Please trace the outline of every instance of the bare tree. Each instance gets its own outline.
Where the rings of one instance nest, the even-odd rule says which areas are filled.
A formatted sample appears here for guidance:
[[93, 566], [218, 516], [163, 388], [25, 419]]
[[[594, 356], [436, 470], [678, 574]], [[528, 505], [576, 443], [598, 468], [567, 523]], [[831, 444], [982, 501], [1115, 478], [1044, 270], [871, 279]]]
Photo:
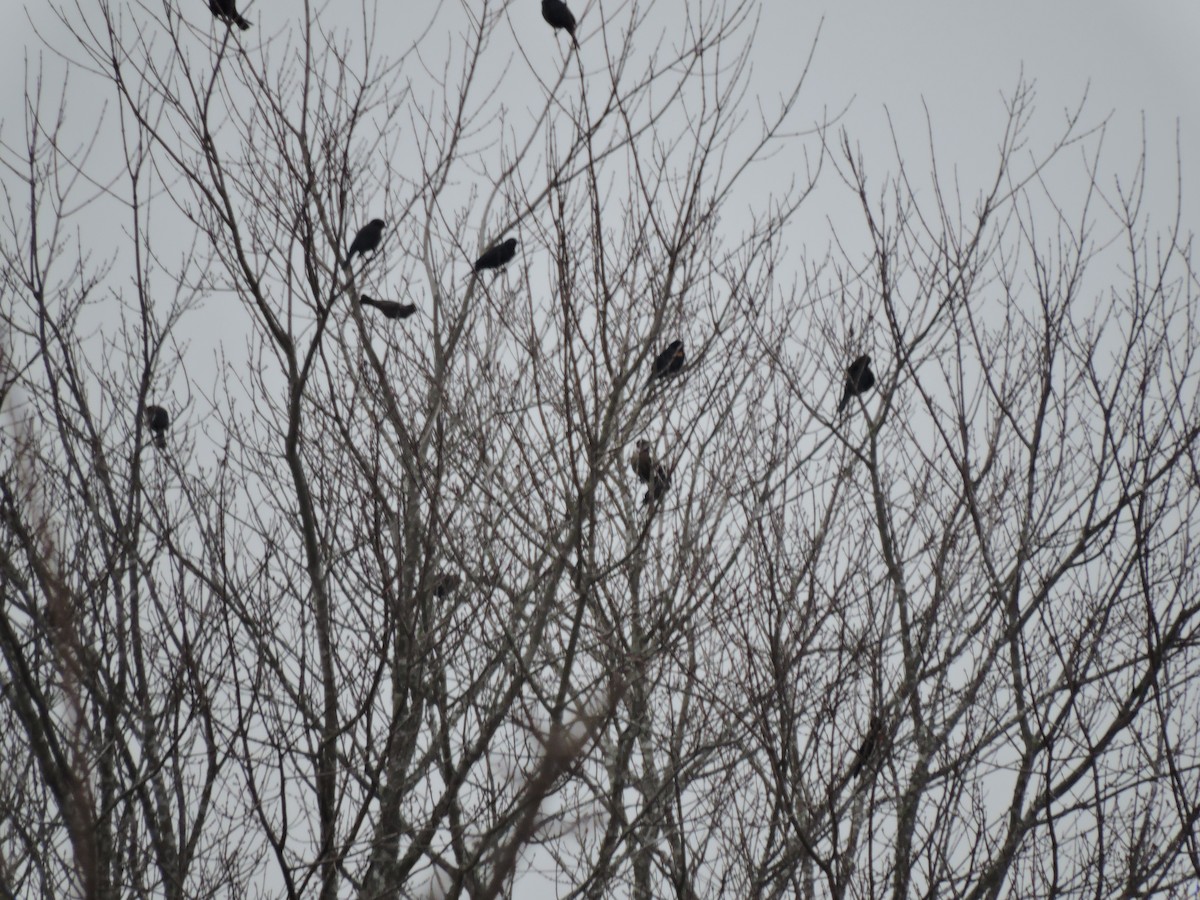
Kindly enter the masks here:
[[[39, 896], [495, 896], [528, 894], [543, 877], [568, 896], [1143, 895], [1199, 878], [1195, 583], [1190, 560], [1197, 511], [1194, 277], [1182, 217], [1156, 232], [1141, 210], [1145, 171], [1109, 190], [1101, 173], [1103, 133], [1070, 121], [1061, 140], [1026, 160], [1033, 94], [1015, 90], [992, 184], [962, 197], [897, 141], [880, 190], [854, 141], [825, 119], [802, 135], [802, 78], [770, 101], [749, 102], [757, 3], [674, 9], [682, 28], [667, 37], [640, 6], [577, 8], [579, 51], [556, 39], [532, 3], [439, 7], [395, 54], [380, 51], [372, 6], [349, 26], [322, 7], [281, 23], [251, 5], [246, 33], [198, 9], [133, 1], [59, 10], [72, 71], [101, 77], [116, 101], [83, 142], [32, 71], [23, 133], [4, 133], [4, 315], [0, 675], [0, 887]], [[819, 174], [862, 216], [820, 256], [797, 256], [786, 243]], [[735, 227], [753, 172], [782, 149], [802, 166]], [[876, 381], [836, 412], [851, 359], [870, 354]], [[1086, 191], [1064, 199], [1048, 186], [1080, 149]], [[409, 319], [385, 319], [356, 302], [364, 294], [418, 305]], [[473, 261], [508, 236], [520, 243], [504, 267], [476, 272]], [[629, 462], [640, 440], [654, 456], [649, 483]], [[684, 342], [683, 366], [653, 367], [671, 340]], [[377, 248], [351, 239], [375, 218], [386, 222]], [[211, 365], [187, 341], [219, 348]]]
[[[801, 352], [781, 360], [793, 427], [809, 438], [792, 449], [788, 493], [760, 523], [747, 589], [763, 599], [738, 629], [748, 668], [756, 806], [768, 837], [747, 854], [746, 894], [1021, 896], [1134, 896], [1171, 891], [1200, 875], [1193, 828], [1200, 809], [1196, 745], [1196, 595], [1189, 550], [1195, 519], [1196, 389], [1195, 276], [1179, 219], [1162, 236], [1150, 231], [1141, 208], [1146, 172], [1106, 190], [1097, 174], [1104, 134], [1070, 121], [1060, 142], [1023, 162], [1033, 93], [1023, 85], [1014, 93], [992, 183], [973, 198], [951, 194], [939, 171], [917, 173], [896, 144], [896, 174], [872, 190], [862, 152], [844, 137], [832, 153], [843, 182], [859, 200], [867, 249], [839, 233], [839, 250], [821, 272], [819, 291], [841, 303], [814, 302], [793, 320]], [[839, 419], [829, 396], [813, 397], [813, 381], [839, 382], [828, 347], [845, 360], [866, 352], [875, 360], [878, 388]], [[1087, 191], [1068, 207], [1050, 187], [1062, 174], [1066, 147], [1082, 147]]]

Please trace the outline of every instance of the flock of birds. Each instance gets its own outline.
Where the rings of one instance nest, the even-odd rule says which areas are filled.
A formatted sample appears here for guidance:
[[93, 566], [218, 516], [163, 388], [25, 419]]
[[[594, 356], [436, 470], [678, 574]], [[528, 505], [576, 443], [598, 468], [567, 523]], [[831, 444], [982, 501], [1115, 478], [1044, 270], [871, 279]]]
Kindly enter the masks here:
[[[639, 439], [630, 464], [638, 480], [648, 486], [642, 505], [655, 505], [671, 486], [671, 471], [655, 458], [648, 440]], [[350, 272], [354, 258], [376, 253], [387, 225], [384, 220], [375, 218], [358, 230], [350, 244], [342, 267]], [[843, 412], [853, 396], [864, 393], [874, 385], [876, 379], [870, 369], [870, 358], [863, 354], [848, 366], [845, 387], [838, 408], [839, 415]], [[649, 386], [682, 372], [685, 362], [685, 352], [682, 340], [674, 340], [653, 360]], [[556, 30], [566, 30], [576, 51], [579, 47], [575, 32], [577, 20], [562, 0], [541, 0], [542, 17]], [[473, 268], [475, 273], [503, 268], [515, 258], [518, 241], [514, 238], [508, 238], [487, 249], [476, 261]], [[156, 448], [165, 449], [171, 417], [162, 406], [150, 404], [144, 407], [145, 420]], [[382, 300], [360, 293], [359, 304], [376, 310], [390, 320], [403, 320], [417, 312], [416, 304]], [[236, 9], [236, 0], [207, 0], [211, 13], [225, 24], [247, 30], [252, 26]]]
[[[655, 459], [649, 441], [640, 438], [630, 462], [637, 479], [648, 487], [643, 500], [643, 506], [655, 505], [671, 486], [671, 472]], [[852, 398], [871, 389], [875, 383], [875, 377], [870, 368], [870, 356], [862, 355], [855, 359], [847, 369], [845, 385], [837, 411], [842, 414]], [[355, 256], [373, 255], [381, 244], [386, 223], [377, 217], [358, 230], [350, 244], [342, 268], [349, 273]], [[683, 370], [686, 360], [683, 340], [675, 339], [654, 358], [647, 388], [651, 388], [658, 382], [679, 374]], [[473, 273], [502, 269], [515, 258], [518, 241], [514, 238], [508, 238], [487, 249], [474, 263]], [[145, 420], [156, 447], [164, 450], [171, 417], [162, 406], [151, 404], [144, 408]], [[376, 299], [366, 294], [360, 294], [359, 304], [376, 309], [389, 320], [406, 319], [417, 311], [416, 304]], [[213, 5], [221, 4], [232, 10], [233, 0], [209, 0]]]
[[[630, 461], [635, 477], [646, 489], [642, 505], [654, 509], [671, 486], [671, 470], [655, 457], [649, 440], [639, 439]], [[847, 367], [844, 389], [836, 412], [843, 413], [853, 397], [865, 393], [875, 385], [875, 377], [870, 368], [870, 357], [862, 354]], [[686, 360], [683, 341], [675, 339], [653, 359], [647, 389], [682, 373]], [[373, 219], [355, 234], [342, 266], [349, 273], [354, 258], [376, 253], [387, 224], [381, 219]], [[862, 777], [875, 754], [876, 746], [885, 736], [882, 721], [874, 714], [847, 777]], [[565, 30], [577, 51], [576, 19], [562, 0], [541, 0], [542, 17], [556, 30]], [[474, 273], [503, 268], [515, 258], [518, 240], [508, 238], [488, 248], [474, 263]], [[166, 450], [170, 418], [166, 408], [150, 403], [142, 411], [154, 445], [160, 450]], [[359, 304], [378, 310], [387, 319], [404, 320], [418, 311], [416, 304], [377, 299], [360, 293]], [[211, 13], [227, 25], [246, 30], [252, 26], [236, 9], [236, 0], [207, 0]], [[458, 588], [462, 580], [454, 573], [440, 573], [431, 587], [439, 598]]]

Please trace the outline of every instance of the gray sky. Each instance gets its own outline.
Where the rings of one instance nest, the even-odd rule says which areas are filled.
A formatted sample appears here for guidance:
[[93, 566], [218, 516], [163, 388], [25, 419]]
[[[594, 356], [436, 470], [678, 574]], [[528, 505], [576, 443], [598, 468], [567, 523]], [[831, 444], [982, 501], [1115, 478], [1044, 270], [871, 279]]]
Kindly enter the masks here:
[[[1200, 74], [1194, 49], [1200, 39], [1200, 4], [1183, 0], [1152, 0], [1138, 4], [1113, 0], [1018, 0], [1006, 3], [978, 3], [937, 0], [898, 3], [881, 0], [850, 0], [827, 7], [816, 69], [817, 84], [830, 84], [830, 99], [844, 93], [857, 97], [849, 120], [856, 132], [876, 127], [884, 104], [898, 122], [916, 129], [923, 128], [921, 98], [929, 105], [944, 162], [964, 163], [995, 145], [1000, 127], [998, 93], [1011, 90], [1021, 71], [1037, 84], [1039, 120], [1051, 128], [1063, 108], [1076, 105], [1087, 88], [1089, 122], [1113, 113], [1107, 146], [1114, 167], [1135, 158], [1140, 148], [1141, 115], [1144, 111], [1152, 159], [1174, 165], [1176, 120], [1185, 154], [1184, 187], [1193, 211], [1200, 200], [1200, 171], [1189, 172], [1185, 160], [1200, 147]], [[786, 49], [783, 33], [774, 32], [781, 51]]]
[[[1174, 200], [1177, 126], [1182, 150], [1185, 224], [1200, 207], [1200, 166], [1188, 167], [1188, 157], [1200, 160], [1200, 69], [1193, 60], [1200, 40], [1200, 4], [1192, 0], [1052, 0], [1017, 0], [997, 5], [955, 0], [842, 0], [822, 5], [783, 0], [764, 0], [753, 82], [769, 104], [773, 87], [793, 82], [819, 27], [821, 36], [795, 122], [810, 122], [851, 105], [842, 123], [867, 157], [868, 169], [877, 180], [894, 165], [887, 130], [889, 114], [911, 159], [927, 168], [925, 105], [931, 117], [939, 167], [956, 167], [968, 198], [991, 172], [1004, 122], [1002, 95], [1011, 93], [1022, 73], [1038, 87], [1035, 132], [1051, 139], [1064, 115], [1088, 91], [1084, 122], [1095, 125], [1111, 114], [1101, 172], [1128, 174], [1141, 149], [1144, 118], [1154, 199]], [[29, 16], [52, 34], [59, 30], [47, 5], [33, 3], [0, 31], [0, 77], [8, 87], [0, 99], [0, 137], [20, 141], [25, 58], [44, 53]], [[381, 3], [380, 30], [410, 38], [414, 23], [426, 23], [442, 0], [406, 0], [401, 4]], [[90, 120], [101, 103], [113, 104], [113, 89], [102, 80], [75, 76], [67, 111]], [[599, 40], [587, 45], [599, 17], [599, 3], [573, 0], [572, 6], [580, 16], [585, 68], [598, 68]], [[286, 15], [296, 7], [276, 0], [243, 1], [242, 6], [261, 35], [273, 15]], [[544, 28], [535, 0], [512, 3], [508, 17], [525, 44], [525, 20], [535, 36]], [[457, 24], [462, 12], [452, 11], [429, 38], [433, 49], [445, 41], [446, 22]], [[206, 25], [205, 0], [183, 0], [187, 15]], [[329, 0], [325, 14], [359, 10], [359, 0]], [[799, 217], [809, 226], [823, 224], [825, 211], [806, 209]], [[651, 20], [674, 13], [676, 4], [651, 5]], [[44, 56], [52, 68], [60, 68], [51, 53]], [[808, 240], [818, 236], [804, 227]]]
[[[973, 136], [991, 140], [978, 126], [994, 119], [997, 92], [1012, 88], [1021, 69], [1038, 84], [1044, 114], [1077, 101], [1090, 81], [1091, 109], [1098, 115], [1115, 110], [1115, 125], [1136, 130], [1143, 110], [1153, 142], [1173, 141], [1175, 119], [1180, 118], [1184, 148], [1200, 146], [1200, 69], [1195, 62], [1195, 49], [1200, 39], [1200, 5], [1191, 0], [1013, 0], [1004, 4], [938, 0], [844, 0], [826, 4], [765, 0], [761, 47], [755, 63], [765, 73], [779, 72], [781, 81], [794, 72], [820, 20], [824, 22], [810, 86], [834, 109], [854, 97], [852, 124], [878, 124], [884, 104], [897, 116], [910, 117], [920, 113], [920, 98], [928, 101], [940, 138], [969, 152]], [[7, 87], [0, 101], [0, 120], [19, 116], [25, 54], [40, 50], [29, 15], [44, 23], [53, 18], [41, 2], [27, 5], [33, 13], [11, 14], [0, 34], [0, 78]], [[381, 23], [394, 15], [398, 34], [413, 20], [428, 18], [412, 11], [436, 6], [441, 0], [407, 0], [382, 13]], [[278, 0], [260, 0], [243, 5], [255, 23], [290, 7]], [[329, 10], [358, 8], [356, 0], [332, 0]], [[203, 0], [185, 0], [200, 18], [207, 15]], [[537, 4], [528, 0], [530, 19], [538, 20]], [[597, 8], [574, 0], [576, 12]], [[589, 29], [585, 14], [580, 29]]]

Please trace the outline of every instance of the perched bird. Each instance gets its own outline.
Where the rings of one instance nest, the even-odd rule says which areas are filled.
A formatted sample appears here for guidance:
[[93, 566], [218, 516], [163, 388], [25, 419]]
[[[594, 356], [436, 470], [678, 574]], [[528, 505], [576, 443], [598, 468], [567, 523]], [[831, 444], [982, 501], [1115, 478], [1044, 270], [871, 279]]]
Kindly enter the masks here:
[[575, 36], [576, 19], [562, 0], [542, 0], [541, 10], [544, 20], [555, 29], [565, 29], [570, 36], [576, 50], [579, 46]]
[[882, 722], [877, 714], [872, 714], [868, 729], [856, 754], [855, 759], [850, 771], [851, 777], [860, 777], [865, 773], [873, 755], [882, 736]]
[[414, 314], [417, 310], [416, 304], [403, 304], [398, 302], [377, 300], [363, 293], [359, 300], [360, 305], [377, 308], [387, 319], [404, 319]]
[[862, 355], [853, 361], [847, 369], [846, 385], [838, 409], [839, 413], [843, 412], [852, 396], [864, 393], [873, 387], [875, 383], [875, 377], [869, 368], [870, 356]]
[[654, 380], [667, 377], [678, 373], [683, 367], [685, 360], [684, 346], [682, 340], [673, 340], [654, 360], [652, 364], [652, 371], [648, 385], [653, 384]]
[[643, 498], [643, 507], [657, 503], [670, 487], [670, 474], [660, 462], [654, 466], [653, 477], [649, 488]]
[[649, 483], [653, 473], [653, 461], [650, 449], [650, 442], [644, 439], [639, 439], [636, 444], [636, 450], [631, 459], [631, 465], [636, 476], [641, 483]]
[[236, 0], [209, 0], [209, 8], [213, 15], [227, 24], [236, 24], [243, 30], [247, 30], [252, 26], [236, 11]]
[[514, 238], [509, 238], [504, 241], [491, 247], [482, 254], [474, 264], [474, 271], [479, 272], [486, 269], [497, 269], [506, 265], [515, 257], [518, 241]]
[[362, 256], [369, 252], [375, 252], [381, 243], [383, 231], [386, 226], [384, 221], [380, 219], [373, 219], [357, 232], [348, 250], [346, 259], [343, 264], [343, 268], [349, 272], [353, 258], [356, 253]]
[[636, 444], [636, 449], [630, 460], [632, 469], [640, 482], [650, 485], [643, 499], [643, 506], [657, 502], [670, 486], [670, 472], [660, 463], [656, 463], [653, 459], [649, 440], [639, 439]]
[[445, 572], [438, 575], [435, 579], [432, 586], [433, 593], [440, 598], [445, 596], [458, 588], [461, 583], [461, 578], [455, 573]]
[[147, 405], [143, 412], [147, 426], [152, 433], [152, 438], [156, 447], [160, 449], [166, 449], [166, 433], [170, 425], [170, 418], [167, 412], [163, 407], [156, 405]]

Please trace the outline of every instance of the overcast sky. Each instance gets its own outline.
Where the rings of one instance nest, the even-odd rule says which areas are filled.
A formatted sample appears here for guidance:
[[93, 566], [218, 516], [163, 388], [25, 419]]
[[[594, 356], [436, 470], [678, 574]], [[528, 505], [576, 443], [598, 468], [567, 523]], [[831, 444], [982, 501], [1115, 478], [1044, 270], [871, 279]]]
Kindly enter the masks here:
[[[878, 124], [884, 105], [900, 118], [918, 115], [923, 97], [934, 115], [940, 141], [961, 140], [964, 153], [972, 148], [972, 136], [994, 140], [991, 132], [979, 127], [995, 120], [997, 92], [1011, 89], [1021, 70], [1037, 83], [1043, 111], [1055, 110], [1078, 100], [1090, 82], [1091, 108], [1098, 116], [1113, 110], [1117, 126], [1137, 130], [1143, 110], [1153, 142], [1173, 141], [1175, 122], [1180, 121], [1184, 148], [1200, 146], [1200, 68], [1195, 59], [1200, 40], [1200, 4], [1192, 0], [1014, 0], [1003, 3], [978, 3], [959, 0], [845, 0], [822, 4], [791, 0], [765, 0], [761, 48], [755, 59], [761, 73], [778, 72], [780, 83], [793, 76], [819, 21], [824, 22], [810, 85], [835, 109], [853, 96], [852, 121], [857, 127]], [[26, 14], [10, 14], [0, 32], [0, 77], [6, 88], [0, 98], [0, 118], [19, 116], [25, 55], [38, 53], [39, 44], [28, 16], [44, 22], [50, 15], [42, 2], [29, 4]], [[414, 21], [428, 20], [413, 11], [435, 6], [442, 0], [406, 0], [381, 16], [381, 23], [394, 16], [397, 35]], [[255, 22], [298, 6], [298, 0], [243, 0], [241, 6]], [[358, 0], [331, 0], [328, 10], [358, 8]], [[205, 0], [184, 0], [205, 16]], [[528, 0], [530, 19], [538, 18], [536, 0]], [[598, 7], [573, 0], [576, 11]], [[76, 89], [83, 93], [91, 86], [80, 81]], [[580, 33], [587, 33], [586, 15]]]
[[[991, 171], [1004, 122], [1002, 94], [1010, 94], [1022, 74], [1037, 86], [1037, 126], [1050, 140], [1068, 106], [1074, 107], [1088, 91], [1084, 123], [1095, 124], [1110, 116], [1101, 173], [1128, 172], [1142, 147], [1143, 115], [1151, 165], [1151, 186], [1161, 188], [1160, 198], [1173, 201], [1177, 127], [1182, 150], [1185, 223], [1193, 222], [1200, 202], [1200, 159], [1200, 73], [1195, 49], [1200, 43], [1200, 4], [1192, 0], [1023, 0], [990, 4], [945, 0], [844, 0], [826, 5], [783, 0], [764, 0], [753, 82], [769, 103], [769, 88], [793, 82], [820, 27], [820, 37], [796, 121], [810, 124], [827, 111], [850, 110], [842, 122], [867, 156], [868, 170], [877, 180], [892, 163], [886, 127], [889, 114], [910, 154], [925, 151], [925, 107], [931, 116], [939, 167], [957, 166], [970, 196]], [[10, 142], [20, 137], [25, 59], [43, 51], [29, 18], [53, 24], [53, 14], [40, 2], [9, 18], [0, 35], [0, 76], [7, 87], [0, 99], [1, 136]], [[380, 22], [403, 48], [418, 22], [427, 23], [442, 0], [406, 0], [399, 4], [382, 4]], [[113, 101], [112, 86], [101, 80], [78, 77], [73, 80], [68, 110], [90, 120], [99, 104]], [[245, 0], [240, 5], [261, 35], [272, 16], [296, 15], [300, 0]], [[585, 68], [596, 69], [600, 42], [587, 43], [599, 19], [599, 3], [573, 0], [572, 7], [580, 14]], [[524, 16], [532, 29], [543, 29], [536, 0], [513, 1], [508, 16], [524, 44]], [[329, 0], [322, 15], [358, 10], [360, 0]], [[183, 0], [202, 19], [207, 18], [206, 0]], [[667, 16], [678, 7], [667, 3], [650, 6], [653, 14]], [[804, 219], [810, 227], [824, 219], [807, 209]], [[446, 37], [441, 33], [430, 36], [435, 45]], [[87, 9], [96, 0], [77, 0]]]
[[[1106, 143], [1114, 168], [1135, 157], [1140, 147], [1143, 112], [1152, 158], [1174, 166], [1176, 123], [1184, 152], [1184, 185], [1192, 211], [1200, 200], [1200, 164], [1189, 172], [1187, 157], [1200, 159], [1200, 71], [1194, 50], [1200, 40], [1200, 4], [1186, 0], [1122, 2], [1115, 0], [1018, 0], [999, 4], [930, 0], [899, 2], [849, 0], [827, 6], [816, 68], [817, 81], [855, 96], [850, 121], [857, 131], [872, 127], [885, 104], [897, 121], [921, 128], [922, 98], [929, 107], [945, 161], [964, 163], [999, 140], [998, 93], [1011, 91], [1021, 71], [1038, 86], [1039, 121], [1051, 128], [1059, 111], [1074, 104], [1088, 91], [1088, 121], [1097, 121], [1112, 113], [1112, 127]], [[785, 50], [784, 30], [770, 36]]]

